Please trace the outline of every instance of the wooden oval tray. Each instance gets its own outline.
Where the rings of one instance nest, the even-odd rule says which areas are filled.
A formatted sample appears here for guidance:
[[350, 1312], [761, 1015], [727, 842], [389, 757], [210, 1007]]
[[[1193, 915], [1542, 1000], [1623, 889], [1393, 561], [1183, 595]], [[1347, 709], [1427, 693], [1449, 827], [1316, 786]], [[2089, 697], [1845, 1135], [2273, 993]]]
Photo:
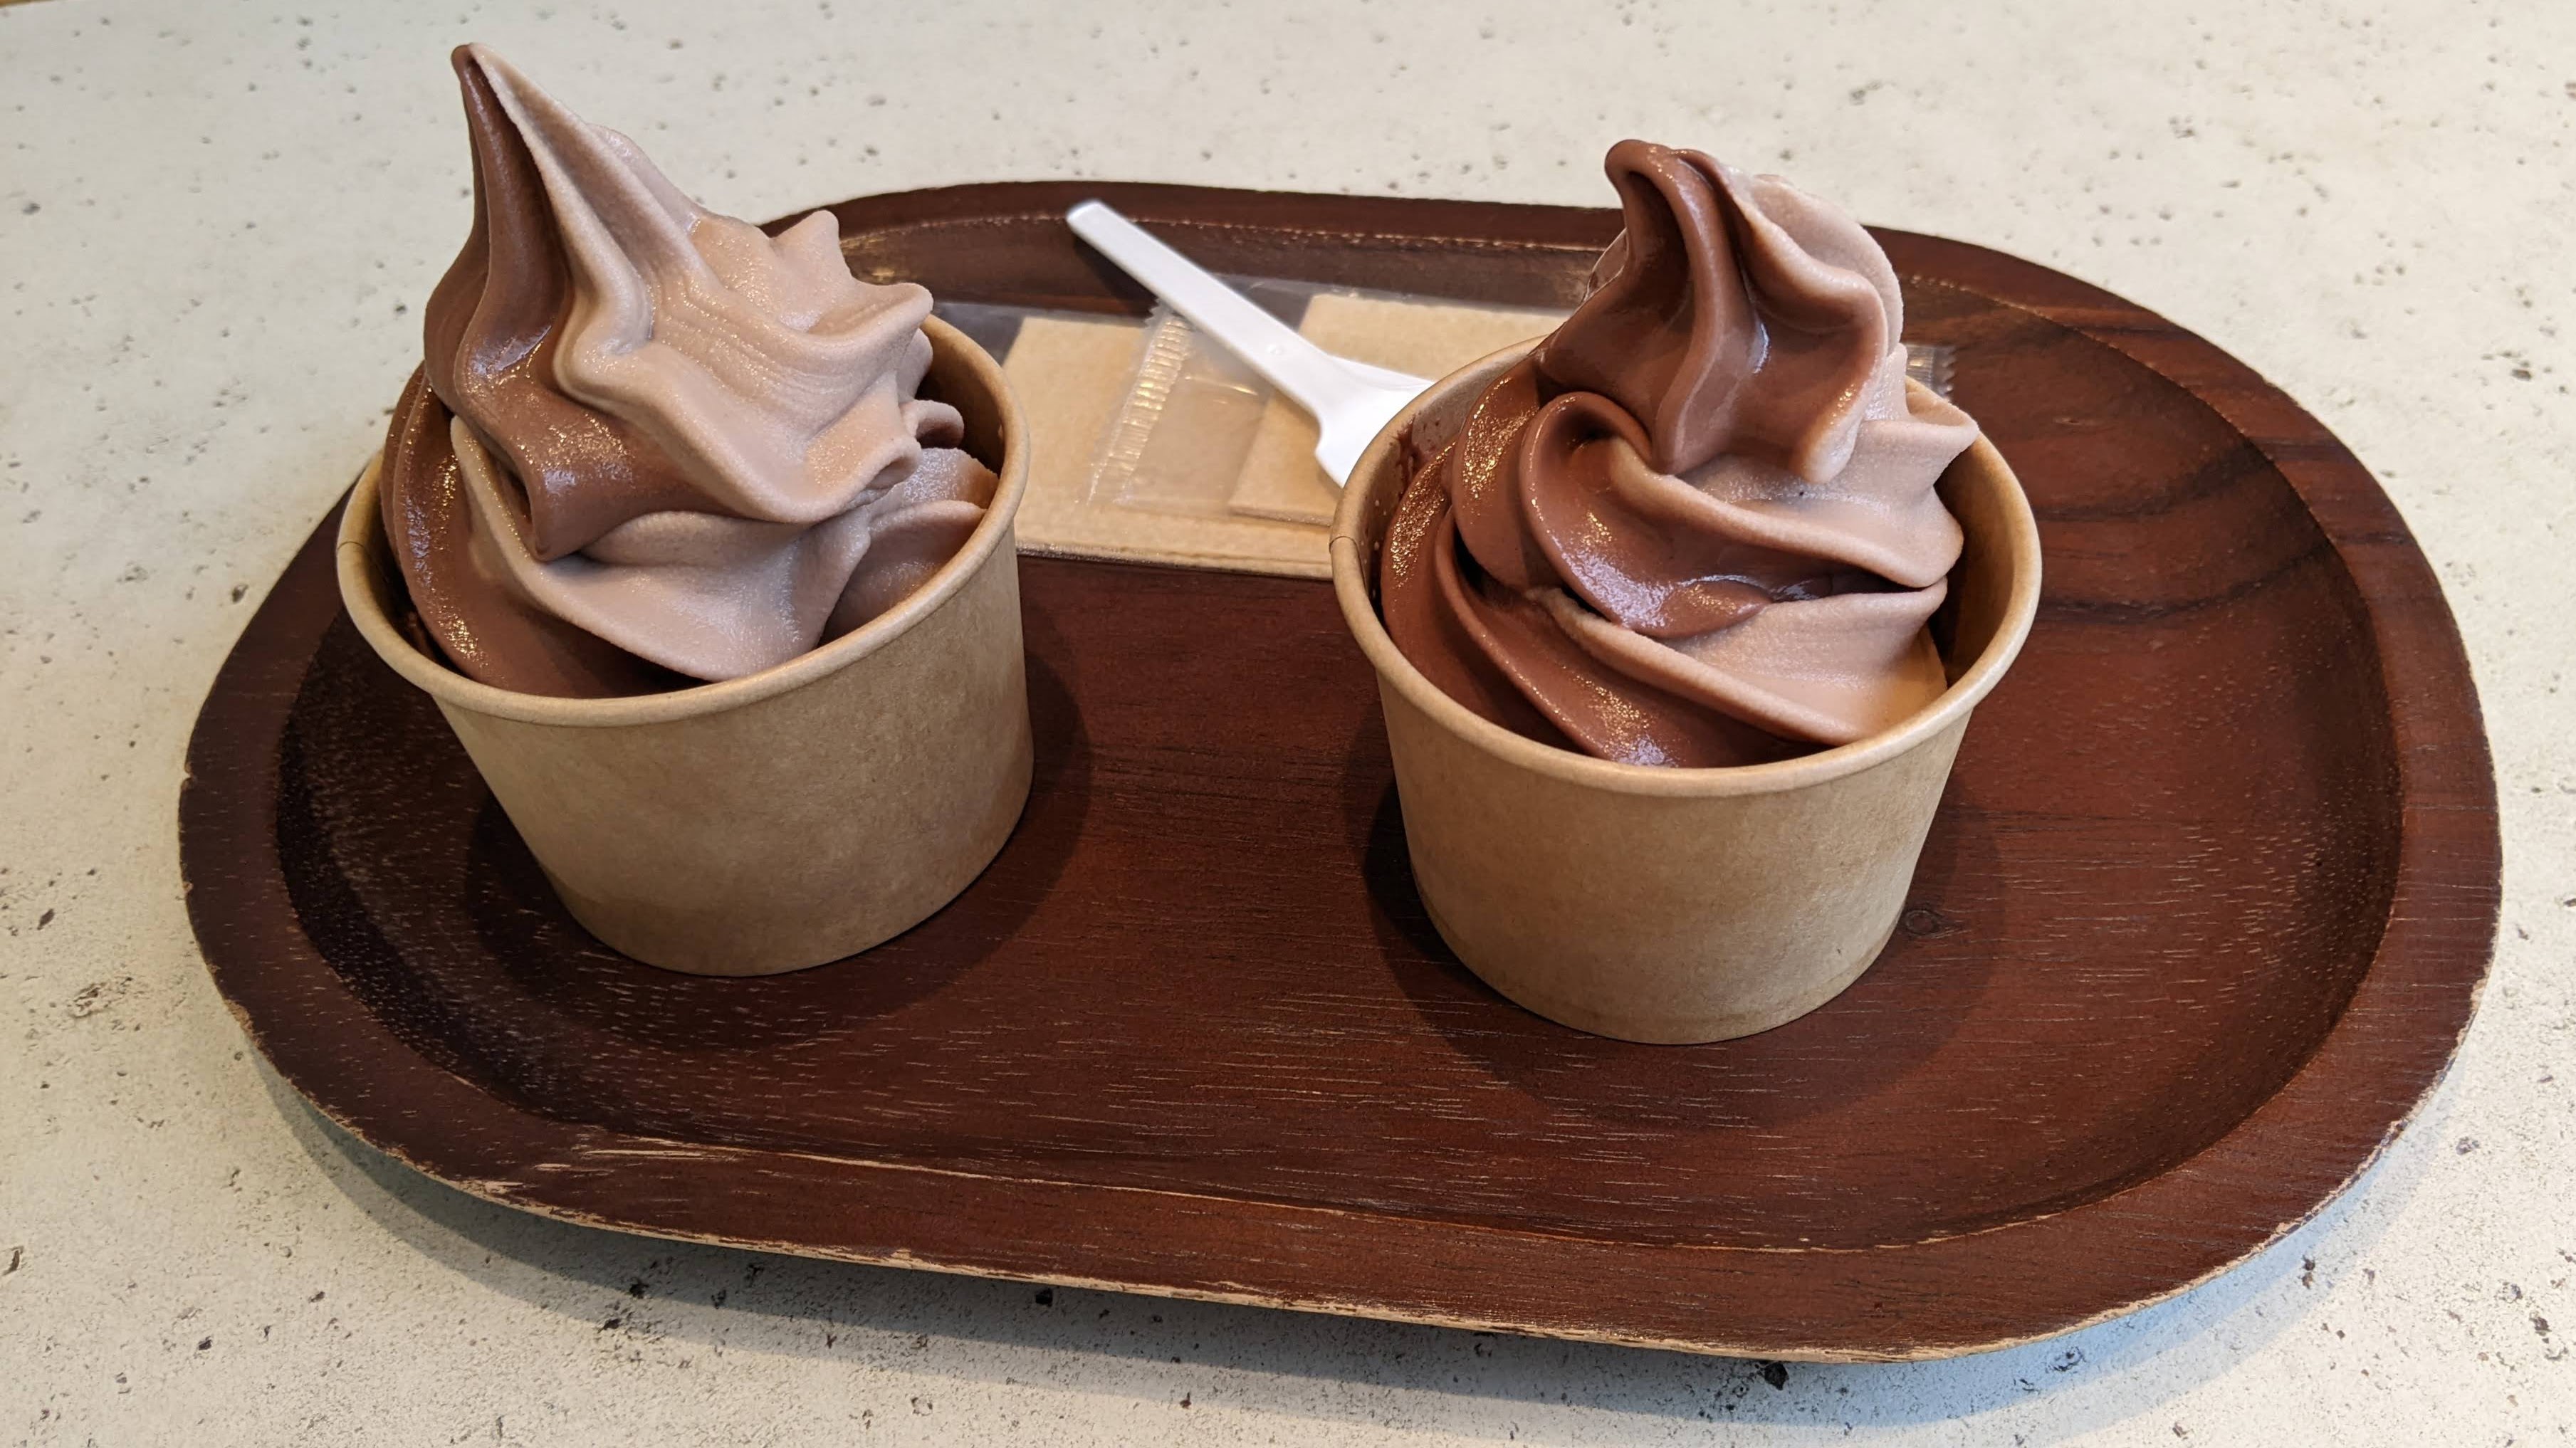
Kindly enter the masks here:
[[[1922, 235], [1881, 234], [1907, 286], [1911, 339], [1956, 347], [1955, 389], [2027, 482], [2048, 548], [2047, 599], [2017, 669], [1976, 716], [1897, 937], [1870, 973], [1829, 1007], [1763, 1036], [1698, 1048], [1625, 1045], [1552, 1026], [1488, 992], [1445, 952], [1412, 891], [1372, 678], [1321, 583], [1051, 559], [1022, 560], [1038, 782], [1016, 836], [981, 881], [931, 922], [855, 960], [764, 981], [687, 978], [631, 964], [572, 925], [428, 701], [379, 665], [339, 612], [325, 521], [268, 597], [219, 675], [192, 739], [179, 830], [192, 919], [219, 988], [280, 1074], [359, 1138], [477, 1196], [585, 1223], [790, 1253], [1770, 1358], [1875, 1359], [1959, 1354], [2066, 1330], [2165, 1297], [2254, 1253], [2355, 1179], [2441, 1075], [2472, 1012], [2498, 909], [2498, 840], [2489, 759], [2462, 650], [2431, 571], [2371, 476], [2311, 417], [2226, 354], [2128, 303], [2035, 265]], [[1023, 184], [872, 197], [837, 207], [860, 273], [917, 277], [948, 299], [1142, 313], [1144, 297], [1085, 253], [1055, 218], [1098, 193], [1222, 270], [1517, 303], [1565, 303], [1616, 213], [1143, 186]]]

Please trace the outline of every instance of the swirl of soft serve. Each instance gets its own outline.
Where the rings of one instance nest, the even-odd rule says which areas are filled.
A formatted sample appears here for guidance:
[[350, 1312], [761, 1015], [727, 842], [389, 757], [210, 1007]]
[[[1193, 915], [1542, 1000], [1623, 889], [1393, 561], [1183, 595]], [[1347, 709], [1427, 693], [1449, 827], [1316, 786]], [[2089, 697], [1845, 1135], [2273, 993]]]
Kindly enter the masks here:
[[963, 426], [953, 407], [917, 395], [932, 354], [921, 328], [932, 298], [917, 284], [868, 285], [849, 273], [831, 213], [818, 211], [776, 236], [701, 208], [675, 188], [624, 135], [585, 123], [488, 51], [469, 45], [455, 53], [475, 153], [476, 228], [428, 306], [424, 376], [398, 409], [386, 458], [385, 518], [426, 631], [465, 673], [501, 687], [556, 694], [614, 694], [745, 675], [790, 659], [892, 608], [957, 551], [981, 521], [996, 480], [958, 444]]
[[1924, 625], [1942, 601], [1963, 536], [1933, 488], [1977, 428], [1957, 407], [1906, 386], [1900, 291], [1884, 252], [1846, 215], [1772, 177], [1749, 178], [1701, 154], [1628, 141], [1610, 151], [1607, 169], [1623, 200], [1625, 229], [1596, 267], [1592, 291], [1561, 327], [1478, 398], [1459, 435], [1422, 468], [1400, 501], [1381, 560], [1381, 610], [1400, 651], [1456, 701], [1528, 737], [1624, 762], [1688, 767], [1755, 763], [1856, 740], [1893, 724], [1937, 696], [1947, 679]]

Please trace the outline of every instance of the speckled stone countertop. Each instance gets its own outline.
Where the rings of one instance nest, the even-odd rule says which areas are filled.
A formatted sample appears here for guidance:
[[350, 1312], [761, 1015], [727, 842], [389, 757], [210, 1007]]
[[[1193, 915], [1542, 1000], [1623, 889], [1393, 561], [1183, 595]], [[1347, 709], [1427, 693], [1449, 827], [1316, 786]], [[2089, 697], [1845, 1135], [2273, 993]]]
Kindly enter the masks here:
[[[2391, 5], [1681, 4], [882, 6], [851, 0], [569, 0], [532, 5], [38, 0], [0, 7], [0, 1115], [0, 1442], [35, 1444], [1189, 1442], [2565, 1443], [2576, 1424], [2576, 717], [2562, 691], [2576, 659], [2576, 347], [2576, 5], [2413, 0]], [[2324, 418], [2384, 480], [2450, 590], [2493, 730], [2507, 857], [2500, 949], [2478, 1021], [2450, 1078], [2379, 1167], [2320, 1219], [2232, 1275], [2133, 1317], [2023, 1349], [1926, 1366], [1781, 1367], [805, 1262], [614, 1235], [516, 1215], [417, 1177], [329, 1129], [257, 1061], [211, 987], [185, 922], [172, 828], [183, 747], [200, 698], [259, 596], [366, 455], [418, 347], [419, 306], [466, 231], [468, 163], [445, 51], [484, 39], [592, 118], [635, 133], [672, 176], [722, 210], [758, 217], [859, 193], [969, 180], [1076, 176], [1600, 204], [1605, 143], [1636, 133], [1786, 172], [1869, 220], [1973, 240], [2053, 265], [2151, 306], [2243, 357]]]

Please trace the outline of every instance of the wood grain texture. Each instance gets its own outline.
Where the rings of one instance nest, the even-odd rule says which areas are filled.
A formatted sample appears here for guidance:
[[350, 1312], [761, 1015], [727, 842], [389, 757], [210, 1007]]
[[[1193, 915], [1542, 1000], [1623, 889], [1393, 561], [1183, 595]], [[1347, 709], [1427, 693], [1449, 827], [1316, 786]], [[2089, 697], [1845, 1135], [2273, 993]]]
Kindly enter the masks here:
[[[2489, 759], [2461, 648], [2431, 572], [2370, 476], [2307, 414], [2217, 349], [2116, 298], [2035, 266], [1954, 242], [1882, 232], [1907, 288], [1911, 339], [1958, 347], [1956, 389], [2025, 481], [2048, 549], [2047, 596], [2021, 662], [1975, 717], [1894, 943], [1850, 992], [1779, 1031], [1702, 1048], [1632, 1046], [1558, 1028], [1500, 1001], [1447, 956], [1413, 895], [1371, 677], [1322, 584], [1055, 560], [1022, 560], [1038, 779], [1020, 829], [982, 881], [929, 923], [851, 962], [762, 981], [689, 980], [623, 961], [570, 923], [429, 704], [377, 664], [336, 609], [324, 527], [277, 585], [222, 671], [193, 737], [180, 832], [192, 917], [220, 988], [282, 1075], [363, 1139], [478, 1195], [579, 1221], [807, 1254], [1775, 1358], [1908, 1358], [1970, 1351], [2063, 1330], [2144, 1304], [2224, 1269], [2311, 1214], [2372, 1160], [2439, 1077], [2471, 1015], [2497, 918], [2498, 846]], [[858, 269], [914, 276], [949, 298], [1142, 311], [1054, 220], [1069, 201], [1098, 193], [1219, 268], [1522, 303], [1561, 302], [1616, 222], [1612, 212], [1041, 183], [879, 197], [837, 207]]]

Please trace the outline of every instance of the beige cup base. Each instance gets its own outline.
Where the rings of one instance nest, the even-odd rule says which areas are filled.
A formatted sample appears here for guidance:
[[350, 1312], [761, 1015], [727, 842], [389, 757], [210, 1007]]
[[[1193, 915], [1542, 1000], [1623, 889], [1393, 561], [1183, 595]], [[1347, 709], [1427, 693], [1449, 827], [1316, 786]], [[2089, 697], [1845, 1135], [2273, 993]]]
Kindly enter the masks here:
[[[1554, 981], [1517, 978], [1506, 964], [1478, 973], [1479, 979], [1516, 1005], [1549, 1020], [1592, 1035], [1652, 1045], [1708, 1044], [1759, 1034], [1795, 1020], [1830, 1002], [1866, 974], [1895, 932], [1896, 922], [1891, 920], [1883, 931], [1846, 955], [1839, 968], [1806, 977], [1801, 994], [1765, 1008], [1746, 1008], [1713, 1017], [1696, 1018], [1609, 1013], [1599, 1007], [1599, 991], [1553, 989]], [[1426, 900], [1426, 910], [1445, 941], [1452, 941], [1452, 932]]]
[[921, 923], [974, 881], [1005, 844], [1029, 796], [1033, 755], [1020, 650], [1016, 574], [1006, 547], [956, 595], [874, 656], [783, 696], [683, 723], [623, 729], [569, 729], [483, 715], [441, 702], [442, 711], [575, 919], [606, 944], [649, 964], [694, 975], [776, 975], [858, 954]]
[[1891, 939], [1972, 709], [2008, 669], [2036, 614], [2040, 562], [2035, 521], [2008, 466], [1982, 437], [1945, 475], [1940, 490], [1967, 537], [1936, 638], [1946, 635], [1951, 687], [1910, 719], [1869, 739], [1788, 761], [1729, 769], [1659, 769], [1603, 761], [1518, 737], [1451, 700], [1400, 655], [1376, 614], [1374, 582], [1378, 546], [1413, 461], [1444, 445], [1477, 395], [1527, 349], [1514, 347], [1450, 376], [1389, 425], [1356, 468], [1334, 527], [1336, 591], [1348, 625], [1377, 670], [1415, 882], [1435, 926], [1462, 962], [1501, 994], [1547, 1018], [1594, 1034], [1665, 1045], [1719, 1041], [1774, 1028], [1820, 1007], [1861, 977]]
[[342, 599], [378, 656], [430, 695], [574, 917], [599, 939], [641, 962], [685, 973], [742, 976], [782, 973], [852, 956], [921, 923], [969, 885], [1003, 848], [1029, 796], [1033, 764], [1013, 523], [1028, 475], [1026, 428], [994, 362], [962, 334], [932, 318], [933, 362], [925, 389], [960, 408], [970, 452], [999, 461], [996, 493], [978, 530], [911, 596], [860, 629], [769, 670], [726, 682], [631, 698], [575, 699], [520, 694], [480, 684], [419, 652], [394, 624], [405, 601], [378, 518], [376, 467], [362, 477], [344, 517], [337, 550]]

